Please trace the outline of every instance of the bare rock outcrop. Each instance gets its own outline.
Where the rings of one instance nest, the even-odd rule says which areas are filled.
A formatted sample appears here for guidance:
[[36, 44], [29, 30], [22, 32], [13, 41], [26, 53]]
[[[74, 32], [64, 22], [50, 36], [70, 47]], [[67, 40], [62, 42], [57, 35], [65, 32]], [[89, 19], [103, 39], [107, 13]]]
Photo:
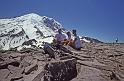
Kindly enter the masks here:
[[[66, 52], [62, 51], [54, 50], [58, 53], [60, 53], [57, 57], [55, 53], [50, 52], [57, 58], [52, 58], [50, 55], [50, 54], [45, 53], [43, 49], [36, 48], [34, 49], [30, 49], [30, 48], [19, 51], [14, 51], [10, 50], [6, 51], [0, 51], [0, 81], [124, 81], [124, 44], [118, 44], [90, 43], [84, 43], [83, 48], [79, 51], [76, 50], [71, 48], [65, 48], [63, 49], [67, 51]], [[68, 50], [70, 51], [72, 52], [68, 52]]]
[[44, 77], [44, 81], [69, 81], [75, 77], [77, 76], [77, 72], [76, 65], [77, 61], [76, 63], [76, 59], [67, 59], [65, 60], [58, 61], [54, 62], [51, 62], [47, 64], [46, 65], [44, 68], [46, 71], [46, 73]]

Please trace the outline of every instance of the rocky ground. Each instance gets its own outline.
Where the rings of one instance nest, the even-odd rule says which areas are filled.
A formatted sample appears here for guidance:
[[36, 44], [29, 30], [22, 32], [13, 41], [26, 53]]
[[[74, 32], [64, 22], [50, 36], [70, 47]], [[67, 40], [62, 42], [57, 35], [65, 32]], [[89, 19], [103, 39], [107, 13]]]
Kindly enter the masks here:
[[43, 49], [38, 49], [40, 48], [34, 49], [26, 49], [21, 51], [17, 51], [13, 50], [5, 51], [1, 50], [0, 53], [0, 81], [124, 81], [124, 44], [117, 44], [89, 43], [84, 43], [84, 47], [80, 50], [82, 51], [77, 51], [69, 47], [66, 48], [69, 50], [71, 50], [71, 53], [69, 53], [61, 52], [62, 56], [59, 56], [54, 59], [55, 58], [50, 58], [50, 55], [45, 53]]

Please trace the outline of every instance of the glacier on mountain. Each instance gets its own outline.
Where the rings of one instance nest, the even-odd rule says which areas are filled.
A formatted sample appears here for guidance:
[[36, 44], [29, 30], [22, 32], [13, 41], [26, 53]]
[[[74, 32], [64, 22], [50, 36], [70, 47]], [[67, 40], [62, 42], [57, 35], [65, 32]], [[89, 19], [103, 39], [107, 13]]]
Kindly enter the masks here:
[[17, 47], [21, 45], [26, 41], [33, 39], [35, 39], [37, 41], [37, 45], [43, 44], [42, 43], [43, 41], [50, 42], [52, 42], [53, 37], [58, 29], [61, 28], [63, 28], [61, 24], [53, 19], [54, 18], [50, 18], [45, 16], [40, 16], [34, 13], [30, 13], [32, 14], [28, 14], [23, 16], [7, 19], [0, 19], [0, 48], [3, 49], [8, 50], [8, 49]]

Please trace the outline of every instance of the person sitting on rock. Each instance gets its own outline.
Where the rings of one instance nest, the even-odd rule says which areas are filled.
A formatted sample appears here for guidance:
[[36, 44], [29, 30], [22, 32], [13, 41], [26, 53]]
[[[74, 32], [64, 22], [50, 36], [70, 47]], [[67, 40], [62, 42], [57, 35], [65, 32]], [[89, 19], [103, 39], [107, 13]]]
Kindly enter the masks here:
[[62, 29], [58, 29], [58, 32], [55, 36], [53, 41], [55, 45], [56, 43], [57, 48], [60, 48], [60, 45], [62, 45], [64, 41], [65, 39], [66, 41], [66, 37], [63, 33], [62, 35]]
[[72, 47], [78, 50], [81, 50], [81, 42], [79, 36], [77, 36], [76, 30], [72, 30], [72, 32], [74, 36], [73, 40]]
[[72, 45], [73, 41], [72, 39], [71, 32], [68, 31], [66, 34], [67, 34], [67, 37], [65, 41], [64, 40], [64, 45], [70, 45], [68, 46]]

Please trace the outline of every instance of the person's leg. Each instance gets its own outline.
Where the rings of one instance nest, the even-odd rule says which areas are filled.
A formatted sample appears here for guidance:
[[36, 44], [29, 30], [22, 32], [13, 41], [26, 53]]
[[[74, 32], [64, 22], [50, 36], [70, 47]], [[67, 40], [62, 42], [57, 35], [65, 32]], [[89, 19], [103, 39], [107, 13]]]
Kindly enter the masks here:
[[63, 40], [62, 45], [66, 45], [66, 41], [64, 41]]
[[74, 41], [70, 41], [68, 45], [75, 49], [75, 45]]
[[65, 45], [68, 45], [69, 41], [67, 40], [65, 43]]

